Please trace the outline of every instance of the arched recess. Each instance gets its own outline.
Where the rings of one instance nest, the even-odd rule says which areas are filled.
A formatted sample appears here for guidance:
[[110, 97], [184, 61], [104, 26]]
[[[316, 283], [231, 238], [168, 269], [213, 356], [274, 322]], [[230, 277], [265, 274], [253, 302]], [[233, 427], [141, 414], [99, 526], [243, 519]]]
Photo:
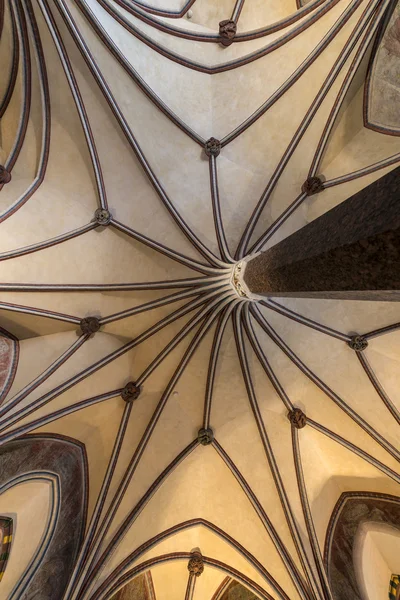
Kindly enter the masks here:
[[0, 582], [4, 575], [5, 569], [7, 565], [10, 552], [13, 535], [13, 521], [11, 517], [5, 516], [0, 516], [0, 551], [1, 555], [0, 560]]
[[359, 529], [356, 537], [354, 557], [355, 568], [358, 585], [365, 600], [373, 600], [378, 597], [387, 597], [389, 583], [393, 575], [394, 598], [399, 598], [396, 592], [397, 584], [396, 578], [400, 572], [400, 530], [389, 525], [378, 523], [365, 523]]
[[390, 135], [400, 135], [400, 86], [399, 82], [400, 72], [400, 6], [398, 2], [393, 1], [386, 19], [382, 24], [380, 33], [375, 43], [365, 85], [364, 102], [364, 124], [367, 128]]
[[[113, 596], [112, 600], [159, 600], [160, 596], [165, 592], [154, 584], [153, 579], [154, 568], [136, 577], [118, 592]], [[223, 578], [221, 583], [212, 595], [211, 600], [260, 600], [253, 592], [231, 577], [228, 576]], [[195, 598], [205, 596], [200, 591], [200, 595], [197, 588], [203, 578], [203, 574], [196, 582]], [[184, 585], [188, 577], [184, 575]], [[173, 585], [175, 587], [177, 582], [175, 581]], [[170, 563], [167, 563], [167, 568]]]
[[[8, 443], [0, 448], [0, 461], [2, 466], [0, 478], [0, 488], [6, 488], [10, 482], [38, 475], [45, 471], [52, 474], [58, 480], [59, 489], [57, 509], [53, 531], [46, 541], [46, 546], [42, 548], [35, 568], [30, 577], [18, 591], [18, 598], [24, 598], [28, 585], [30, 598], [38, 594], [50, 598], [61, 598], [77, 556], [85, 529], [87, 504], [87, 474], [86, 455], [84, 446], [70, 438], [48, 435], [44, 436], [30, 435]], [[29, 536], [29, 530], [25, 531], [19, 529], [18, 535]]]
[[[387, 135], [379, 135], [389, 131], [368, 125], [367, 111], [370, 82], [376, 78], [371, 76], [371, 70], [376, 61], [378, 45], [381, 39], [382, 21], [384, 30], [387, 17], [396, 2], [391, 2], [388, 10], [382, 13], [380, 18], [376, 17], [375, 23], [365, 30], [362, 40], [346, 69], [346, 75], [334, 100], [321, 137], [318, 143], [309, 174], [321, 176], [324, 180], [323, 193], [317, 194], [307, 202], [307, 219], [311, 221], [391, 170], [399, 162], [398, 141], [394, 138]], [[392, 105], [392, 110], [396, 111], [396, 102], [387, 98], [384, 103]]]
[[221, 584], [214, 595], [212, 600], [257, 600], [257, 596], [254, 595], [249, 589], [245, 587], [237, 581], [229, 577], [226, 577]]
[[[122, 589], [129, 582], [139, 575], [156, 566], [177, 561], [188, 561], [192, 555], [190, 552], [175, 552], [156, 556], [137, 565], [119, 577], [114, 576], [104, 583], [90, 598], [90, 600], [110, 600], [115, 598], [115, 593]], [[203, 556], [203, 562], [205, 567], [209, 566], [222, 572], [235, 579], [252, 592], [255, 597], [261, 600], [272, 600], [272, 597], [260, 586], [242, 573], [234, 569], [228, 565], [211, 557]]]
[[134, 579], [118, 592], [111, 600], [155, 600], [155, 595], [152, 578], [151, 571], [148, 571], [141, 575], [140, 575]]
[[354, 560], [354, 553], [358, 531], [360, 527], [367, 523], [377, 525], [381, 524], [389, 525], [400, 532], [400, 498], [395, 496], [364, 492], [348, 492], [342, 494], [333, 511], [328, 527], [325, 546], [324, 561], [334, 600], [364, 600], [362, 593], [358, 584]]
[[[104, 546], [103, 553], [88, 580], [87, 588], [99, 586], [109, 577], [125, 571], [138, 561], [154, 557], [153, 553], [162, 554], [200, 547], [203, 553], [227, 564], [250, 577], [276, 598], [299, 598], [297, 568], [284, 563], [272, 538], [264, 528], [260, 529], [260, 518], [228, 467], [215, 455], [213, 448], [199, 448], [184, 460], [169, 476], [148, 502], [149, 495], [145, 495], [146, 506], [141, 499], [125, 518], [120, 527]], [[191, 541], [177, 537], [178, 531], [196, 528], [199, 532]], [[171, 544], [161, 546], [161, 539], [169, 537]], [[177, 524], [177, 517], [186, 521]], [[291, 575], [287, 577], [288, 569]]]
[[12, 335], [2, 328], [0, 328], [0, 403], [4, 400], [13, 382], [17, 368], [19, 355], [19, 344], [17, 338]]
[[32, 472], [26, 472], [13, 477], [0, 486], [0, 510], [2, 514], [13, 519], [13, 539], [8, 562], [4, 571], [1, 587], [2, 596], [8, 600], [16, 600], [29, 585], [40, 567], [48, 546], [54, 536], [59, 510], [60, 492], [59, 477], [54, 473], [44, 470], [36, 470]]
[[[179, 523], [149, 539], [139, 546], [112, 570], [107, 578], [101, 579], [101, 571], [96, 566], [93, 572], [94, 585], [90, 585], [90, 578], [86, 587], [87, 596], [92, 600], [113, 598], [113, 594], [146, 570], [146, 564], [149, 569], [164, 569], [164, 575], [169, 575], [164, 566], [172, 560], [175, 573], [174, 580], [178, 577], [181, 581], [183, 573], [187, 578], [187, 565], [183, 560], [191, 558], [194, 547], [200, 549], [203, 554], [204, 571], [214, 584], [209, 592], [210, 597], [226, 576], [242, 584], [262, 600], [288, 600], [294, 596], [288, 596], [267, 568], [262, 565], [254, 556], [235, 539], [214, 524], [200, 518]], [[186, 585], [186, 579], [180, 586], [183, 598]], [[180, 552], [182, 548], [191, 549], [191, 552]], [[153, 572], [156, 583], [161, 578]], [[207, 597], [206, 592], [200, 597]], [[103, 582], [94, 589], [99, 582]]]

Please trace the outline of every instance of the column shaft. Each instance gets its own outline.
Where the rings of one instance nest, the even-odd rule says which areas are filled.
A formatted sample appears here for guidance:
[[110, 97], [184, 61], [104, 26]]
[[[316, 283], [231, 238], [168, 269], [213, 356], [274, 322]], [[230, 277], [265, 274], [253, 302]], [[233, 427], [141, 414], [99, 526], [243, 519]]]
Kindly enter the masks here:
[[275, 246], [248, 261], [244, 275], [244, 281], [252, 293], [268, 296], [281, 296], [375, 300], [400, 300], [400, 168], [397, 168], [296, 232]]

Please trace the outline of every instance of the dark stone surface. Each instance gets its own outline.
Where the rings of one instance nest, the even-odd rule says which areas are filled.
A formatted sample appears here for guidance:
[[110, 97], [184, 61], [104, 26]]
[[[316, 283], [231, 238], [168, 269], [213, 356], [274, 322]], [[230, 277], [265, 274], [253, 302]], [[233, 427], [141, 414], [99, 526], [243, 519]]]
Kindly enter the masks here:
[[270, 249], [248, 262], [244, 276], [246, 284], [253, 293], [265, 295], [353, 298], [379, 300], [400, 300], [400, 168], [397, 168]]
[[[0, 448], [0, 486], [18, 475], [44, 470], [56, 473], [60, 477], [61, 501], [58, 520], [54, 534], [47, 551], [37, 571], [27, 587], [19, 596], [19, 600], [61, 600], [79, 550], [85, 526], [87, 501], [87, 481], [86, 458], [84, 449], [78, 442], [57, 436], [40, 436], [32, 435], [10, 442]], [[18, 527], [14, 534], [18, 535]]]
[[390, 525], [400, 530], [400, 498], [378, 494], [364, 492], [344, 493], [339, 500], [333, 512], [328, 528], [325, 546], [325, 562], [334, 600], [363, 600], [357, 584], [353, 561], [354, 544], [359, 527], [364, 523], [373, 523]]
[[258, 597], [253, 594], [250, 590], [246, 588], [237, 581], [232, 581], [222, 596], [221, 600], [259, 600]]
[[146, 575], [144, 574], [138, 576], [124, 587], [115, 595], [112, 598], [112, 600], [149, 600], [148, 588], [146, 581]]

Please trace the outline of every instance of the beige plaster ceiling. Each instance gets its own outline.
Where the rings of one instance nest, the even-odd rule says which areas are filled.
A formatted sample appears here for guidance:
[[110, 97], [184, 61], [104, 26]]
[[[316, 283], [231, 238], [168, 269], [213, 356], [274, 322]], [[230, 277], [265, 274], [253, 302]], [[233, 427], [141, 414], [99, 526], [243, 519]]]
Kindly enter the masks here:
[[[38, 450], [44, 438], [77, 444], [86, 457], [87, 516], [84, 534], [74, 552], [61, 597], [37, 596], [57, 600], [133, 599], [151, 572], [153, 591], [147, 590], [149, 600], [182, 600], [188, 592], [188, 561], [194, 549], [201, 550], [206, 566], [192, 593], [193, 600], [240, 600], [232, 593], [239, 584], [253, 597], [281, 600], [330, 600], [333, 596], [323, 562], [324, 546], [333, 510], [344, 493], [359, 492], [399, 497], [399, 379], [400, 303], [287, 298], [262, 303], [240, 299], [230, 282], [233, 264], [250, 253], [270, 247], [395, 168], [400, 160], [400, 139], [379, 114], [379, 131], [365, 120], [366, 82], [379, 46], [379, 61], [389, 52], [379, 44], [396, 7], [388, 0], [353, 0], [269, 1], [197, 0], [189, 4], [180, 0], [0, 0], [0, 162], [12, 176], [0, 189], [0, 397], [0, 441], [6, 452], [26, 436], [36, 435]], [[31, 598], [33, 579], [47, 559], [41, 548], [52, 519], [52, 480], [24, 479], [0, 493], [0, 513], [16, 521], [11, 555], [0, 586], [0, 598]], [[383, 542], [373, 530], [359, 543], [358, 579]], [[235, 42], [226, 48], [219, 43], [218, 22], [239, 12]], [[301, 196], [301, 186], [310, 174], [323, 177], [325, 190], [311, 197]], [[358, 354], [346, 344], [355, 333], [370, 335], [368, 349]], [[307, 415], [307, 425], [298, 431], [286, 417], [297, 406]], [[100, 320], [100, 332], [82, 335], [80, 320], [91, 315]], [[130, 380], [141, 385], [140, 396], [129, 404], [120, 393]], [[205, 155], [204, 144], [213, 136], [223, 143], [219, 157]], [[212, 428], [215, 441], [203, 446], [196, 437], [200, 428]], [[108, 210], [112, 221], [103, 226], [94, 219], [97, 208]], [[68, 471], [61, 450], [57, 469]], [[222, 587], [234, 582], [229, 596]], [[370, 585], [383, 590], [382, 579]], [[33, 472], [45, 469], [38, 460]], [[398, 553], [398, 536], [391, 539]]]

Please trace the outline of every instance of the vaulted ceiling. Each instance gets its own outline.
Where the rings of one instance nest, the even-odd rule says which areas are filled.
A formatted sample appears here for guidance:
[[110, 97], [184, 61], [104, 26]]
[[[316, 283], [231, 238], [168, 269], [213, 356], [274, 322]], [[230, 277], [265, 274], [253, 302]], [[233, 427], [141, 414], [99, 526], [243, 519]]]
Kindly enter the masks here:
[[[400, 572], [399, 551], [400, 303], [297, 298], [249, 299], [238, 294], [231, 277], [236, 263], [248, 255], [271, 247], [395, 168], [400, 163], [400, 6], [391, 0], [218, 0], [0, 0], [0, 467], [1, 599], [146, 600], [315, 600], [386, 597], [391, 572]], [[366, 338], [362, 350], [348, 345], [355, 333]], [[319, 189], [303, 187], [310, 176], [319, 178]]]

